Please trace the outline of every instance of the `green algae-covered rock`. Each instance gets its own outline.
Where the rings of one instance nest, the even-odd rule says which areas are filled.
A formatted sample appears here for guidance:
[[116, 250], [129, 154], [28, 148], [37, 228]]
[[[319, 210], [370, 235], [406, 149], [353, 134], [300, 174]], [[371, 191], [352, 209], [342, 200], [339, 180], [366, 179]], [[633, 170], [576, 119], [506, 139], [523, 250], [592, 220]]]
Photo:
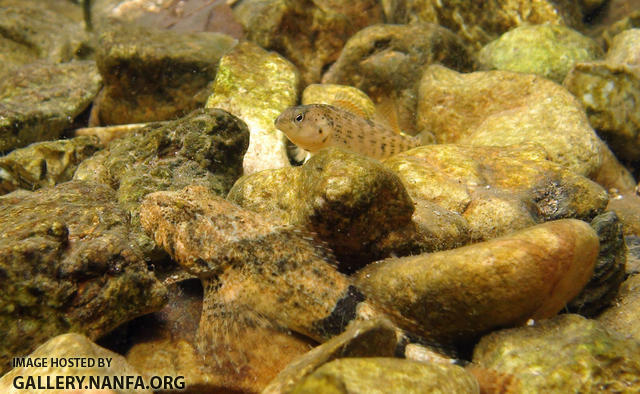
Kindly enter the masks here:
[[394, 1], [385, 1], [388, 5], [384, 8], [391, 23], [426, 22], [435, 23], [450, 29], [461, 37], [472, 49], [479, 50], [482, 46], [515, 27], [525, 24], [537, 24], [548, 23], [578, 28], [582, 25], [582, 14], [577, 1], [533, 0], [521, 0], [483, 1], [470, 2], [466, 0], [398, 0]]
[[637, 105], [640, 100], [640, 29], [629, 29], [615, 37], [604, 61], [580, 63], [575, 65], [564, 81], [566, 88], [576, 96], [586, 110], [589, 121], [603, 139], [609, 143], [613, 151], [617, 153], [620, 157], [629, 160], [637, 160], [640, 156], [640, 112]]
[[575, 63], [595, 60], [603, 56], [602, 50], [595, 41], [566, 26], [546, 24], [542, 25], [530, 25], [518, 27], [504, 34], [498, 39], [484, 46], [478, 55], [479, 68], [484, 70], [495, 69], [536, 74], [561, 83]]
[[30, 190], [34, 190], [41, 187], [50, 186], [70, 180], [79, 164], [100, 149], [98, 139], [94, 137], [81, 136], [72, 139], [42, 142], [32, 144], [27, 147], [15, 150], [7, 155], [0, 157], [0, 194], [7, 193], [19, 188]]
[[[83, 24], [78, 20], [72, 19], [63, 13], [59, 13], [47, 6], [57, 1], [46, 2], [34, 1], [10, 1], [2, 0], [0, 4], [0, 29], [1, 33], [0, 42], [0, 75], [14, 67], [24, 65], [40, 59], [49, 61], [53, 63], [60, 63], [84, 57], [90, 52], [88, 46], [89, 36], [85, 33]], [[68, 7], [73, 6], [69, 3]]]
[[180, 34], [172, 31], [150, 29], [119, 24], [100, 34], [96, 60], [105, 84], [98, 110], [99, 121], [103, 124], [115, 124], [134, 123], [173, 119], [184, 115], [204, 104], [208, 94], [207, 86], [215, 77], [218, 63], [221, 57], [236, 44], [236, 40], [227, 35], [209, 32]]
[[448, 344], [462, 344], [471, 342], [479, 336], [498, 328], [524, 324], [529, 319], [549, 318], [557, 313], [579, 293], [592, 276], [598, 255], [598, 238], [594, 230], [585, 222], [573, 219], [564, 219], [535, 226], [498, 238], [451, 250], [398, 258], [390, 258], [370, 264], [355, 274], [354, 283], [373, 302], [398, 313], [416, 323], [415, 332], [425, 338]]
[[213, 84], [213, 91], [206, 104], [206, 108], [221, 108], [240, 118], [249, 126], [250, 136], [249, 147], [243, 161], [244, 174], [248, 174], [267, 169], [288, 167], [289, 163], [286, 152], [286, 138], [283, 133], [275, 128], [274, 121], [280, 113], [288, 107], [296, 104], [299, 79], [298, 72], [290, 62], [276, 53], [266, 51], [254, 44], [247, 42], [240, 44], [220, 60], [219, 69]]
[[491, 239], [545, 221], [563, 218], [576, 218], [590, 220], [605, 209], [608, 199], [605, 189], [585, 177], [579, 176], [548, 160], [542, 148], [532, 144], [504, 147], [467, 146], [452, 144], [440, 144], [418, 147], [385, 160], [384, 164], [399, 175], [409, 194], [419, 207], [421, 202], [428, 202], [460, 216], [466, 221], [473, 239]]
[[[492, 71], [463, 74], [435, 65], [427, 68], [420, 83], [417, 120], [419, 128], [433, 131], [439, 143], [454, 142], [479, 146], [497, 146], [520, 145], [527, 142], [534, 142], [543, 147], [550, 160], [565, 166], [575, 173], [596, 180], [607, 188], [614, 187], [626, 191], [633, 182], [629, 173], [616, 160], [591, 127], [582, 107], [573, 95], [561, 86], [543, 77], [506, 71]], [[603, 178], [601, 174], [607, 171], [615, 174], [622, 173], [626, 175]]]
[[375, 244], [392, 232], [410, 224], [414, 209], [413, 204], [399, 178], [391, 171], [382, 166], [378, 161], [350, 152], [339, 149], [326, 149], [319, 152], [301, 167], [261, 172], [241, 178], [229, 193], [228, 199], [246, 208], [269, 216], [273, 214], [288, 223], [302, 227], [317, 234], [320, 239], [328, 243], [340, 261], [354, 268], [375, 257]]
[[337, 60], [323, 76], [323, 83], [349, 85], [359, 88], [367, 94], [376, 102], [384, 102], [392, 111], [397, 113], [400, 128], [407, 132], [415, 131], [415, 114], [417, 103], [417, 86], [425, 66], [434, 63], [439, 63], [451, 68], [468, 72], [471, 68], [470, 57], [461, 40], [449, 30], [429, 22], [409, 25], [391, 25], [387, 24], [371, 26], [360, 31], [349, 39]]
[[323, 365], [294, 388], [291, 392], [295, 394], [330, 393], [342, 394], [355, 393], [386, 393], [391, 392], [414, 393], [479, 393], [479, 386], [475, 378], [461, 367], [454, 365], [432, 364], [394, 358], [342, 358]]
[[324, 69], [337, 59], [347, 39], [366, 26], [383, 22], [382, 10], [377, 0], [359, 0], [343, 1], [321, 0], [241, 0], [233, 8], [235, 17], [245, 28], [248, 39], [267, 49], [276, 50], [293, 62], [300, 70], [303, 85], [319, 82]]
[[598, 322], [567, 313], [547, 321], [536, 321], [534, 326], [495, 332], [483, 338], [474, 350], [473, 362], [484, 368], [490, 369], [507, 376], [519, 384], [517, 392], [526, 393], [555, 392], [561, 393], [572, 392], [590, 393], [603, 392], [637, 392], [640, 388], [640, 343], [634, 340], [623, 338], [608, 331]]
[[[60, 376], [74, 377], [74, 384], [66, 383], [65, 387], [70, 388], [83, 387], [78, 384], [78, 379], [84, 379], [85, 385], [90, 379], [99, 377], [110, 378], [112, 382], [125, 376], [131, 376], [135, 379], [141, 378], [138, 372], [121, 355], [99, 346], [83, 335], [71, 333], [56, 336], [40, 346], [27, 356], [21, 352], [20, 356], [34, 360], [38, 359], [47, 360], [47, 366], [37, 367], [16, 367], [0, 379], [0, 391], [7, 393], [14, 392], [16, 387], [14, 382], [19, 382], [26, 385], [28, 377], [33, 377], [36, 382], [42, 382], [43, 387], [49, 382], [55, 386], [56, 378]], [[52, 360], [70, 360], [76, 358], [87, 360], [93, 360], [95, 364], [90, 367], [77, 363], [72, 367], [52, 367]], [[150, 390], [131, 389], [118, 391], [124, 394], [151, 394]], [[98, 359], [110, 360], [107, 366], [98, 366]]]
[[50, 337], [70, 331], [82, 333], [93, 339], [98, 338], [121, 324], [138, 316], [161, 308], [165, 300], [166, 290], [149, 270], [129, 225], [128, 213], [118, 207], [115, 193], [107, 186], [91, 182], [71, 181], [49, 188], [44, 188], [35, 192], [17, 191], [0, 197], [0, 321], [3, 333], [0, 337], [0, 371], [7, 371], [12, 356], [23, 356]]
[[352, 357], [392, 357], [398, 345], [397, 330], [388, 320], [379, 319], [364, 321], [354, 321], [347, 330], [315, 348], [293, 361], [284, 369], [268, 384], [262, 393], [288, 393], [307, 376], [325, 364], [337, 359]]
[[[177, 190], [192, 184], [198, 184], [219, 195], [225, 195], [242, 172], [242, 158], [247, 148], [249, 136], [246, 125], [241, 120], [220, 109], [205, 109], [196, 111], [183, 118], [170, 122], [152, 124], [123, 138], [110, 143], [107, 148], [82, 163], [77, 170], [74, 179], [89, 180], [106, 184], [115, 189], [118, 202], [125, 210], [131, 214], [134, 227], [139, 228], [138, 210], [140, 202], [147, 193], [163, 190]], [[153, 242], [141, 233], [139, 242], [145, 245], [145, 253], [149, 252], [155, 248]]]
[[88, 107], [100, 89], [101, 81], [94, 61], [78, 61], [63, 64], [35, 63], [20, 68], [0, 79], [0, 152], [6, 151], [40, 141], [56, 139], [64, 129], [72, 125], [74, 119]]

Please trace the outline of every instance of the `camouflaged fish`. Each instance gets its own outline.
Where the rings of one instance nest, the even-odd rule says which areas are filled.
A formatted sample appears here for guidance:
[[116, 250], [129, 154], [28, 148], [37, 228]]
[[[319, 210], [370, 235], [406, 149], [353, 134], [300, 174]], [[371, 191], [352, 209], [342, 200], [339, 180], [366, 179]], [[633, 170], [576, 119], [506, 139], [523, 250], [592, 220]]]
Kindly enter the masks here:
[[349, 111], [335, 106], [324, 104], [311, 104], [292, 107], [285, 110], [275, 121], [275, 127], [284, 132], [289, 139], [297, 146], [312, 153], [322, 148], [333, 146], [342, 147], [379, 160], [424, 144], [421, 138], [395, 133], [393, 129], [383, 124], [357, 115]]

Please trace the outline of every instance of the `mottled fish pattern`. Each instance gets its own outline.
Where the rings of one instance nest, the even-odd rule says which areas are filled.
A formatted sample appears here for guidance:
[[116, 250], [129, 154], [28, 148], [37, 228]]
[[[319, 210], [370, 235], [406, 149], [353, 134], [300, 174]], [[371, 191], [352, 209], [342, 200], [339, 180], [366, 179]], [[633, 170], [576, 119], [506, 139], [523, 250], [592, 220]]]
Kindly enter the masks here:
[[284, 132], [289, 139], [300, 148], [313, 153], [323, 148], [332, 146], [346, 148], [361, 154], [378, 159], [382, 159], [418, 146], [422, 145], [420, 138], [395, 133], [392, 129], [384, 125], [362, 117], [335, 106], [323, 104], [312, 104], [292, 107], [285, 110], [275, 121], [275, 127]]

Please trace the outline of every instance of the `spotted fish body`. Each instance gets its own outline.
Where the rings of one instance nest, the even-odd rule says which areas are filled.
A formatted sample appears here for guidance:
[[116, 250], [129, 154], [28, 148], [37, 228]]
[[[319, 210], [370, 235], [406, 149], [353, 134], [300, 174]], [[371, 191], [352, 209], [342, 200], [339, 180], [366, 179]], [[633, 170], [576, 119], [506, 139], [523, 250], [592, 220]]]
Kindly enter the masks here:
[[392, 129], [384, 125], [362, 117], [340, 108], [331, 105], [321, 104], [312, 104], [292, 107], [285, 110], [275, 121], [275, 126], [286, 134], [289, 139], [299, 147], [312, 153], [322, 148], [333, 146], [346, 148], [361, 154], [378, 159], [383, 159], [406, 150], [422, 145], [421, 140], [417, 138], [395, 133]]

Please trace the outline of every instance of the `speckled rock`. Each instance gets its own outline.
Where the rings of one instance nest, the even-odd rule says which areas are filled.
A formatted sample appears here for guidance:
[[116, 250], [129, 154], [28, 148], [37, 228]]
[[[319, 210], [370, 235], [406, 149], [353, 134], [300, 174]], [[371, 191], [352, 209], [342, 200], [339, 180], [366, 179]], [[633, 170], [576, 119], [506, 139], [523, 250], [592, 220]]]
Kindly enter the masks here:
[[60, 63], [72, 60], [85, 58], [91, 50], [88, 45], [89, 37], [84, 31], [84, 26], [79, 20], [75, 20], [61, 12], [56, 12], [46, 5], [55, 1], [42, 3], [38, 1], [9, 1], [3, 0], [0, 4], [0, 30], [3, 34], [0, 38], [0, 75], [14, 67], [25, 65], [40, 59], [49, 61], [53, 63]]
[[243, 207], [262, 214], [276, 217], [284, 223], [298, 226], [316, 234], [319, 239], [327, 242], [345, 268], [352, 271], [377, 257], [376, 243], [394, 231], [410, 225], [414, 207], [410, 198], [398, 177], [375, 160], [350, 152], [338, 149], [328, 149], [320, 151], [301, 167], [257, 173], [240, 179], [230, 191], [228, 199]]
[[197, 33], [179, 33], [117, 24], [100, 34], [96, 58], [97, 64], [105, 84], [97, 110], [100, 123], [104, 125], [134, 123], [174, 119], [204, 105], [208, 94], [207, 86], [215, 78], [218, 62], [223, 55], [235, 46], [236, 40], [224, 34], [207, 32]]
[[580, 392], [584, 393], [609, 392], [636, 392], [640, 387], [640, 344], [634, 340], [626, 339], [609, 332], [598, 322], [570, 314], [565, 314], [550, 320], [537, 322], [534, 326], [498, 331], [483, 338], [474, 350], [473, 362], [484, 367], [512, 377], [514, 392]]
[[452, 250], [401, 258], [392, 258], [371, 264], [358, 272], [354, 279], [356, 285], [371, 299], [417, 322], [421, 330], [417, 333], [427, 338], [446, 343], [465, 343], [493, 329], [523, 324], [529, 319], [547, 318], [554, 315], [579, 293], [592, 276], [598, 253], [598, 237], [587, 223], [571, 218], [542, 224], [496, 239]]
[[[260, 392], [293, 358], [305, 353], [316, 343], [283, 331], [267, 327], [244, 327], [241, 337], [229, 342], [234, 347], [221, 349], [215, 347], [204, 353], [197, 351], [195, 339], [202, 309], [203, 288], [197, 278], [167, 285], [169, 292], [169, 301], [162, 310], [139, 318], [129, 323], [127, 331], [127, 340], [135, 344], [126, 352], [127, 361], [132, 365], [145, 377], [158, 376], [184, 376], [187, 390], [198, 392], [213, 392], [225, 389], [229, 391]], [[233, 368], [228, 364], [219, 365], [215, 363], [216, 352], [242, 352], [246, 357], [241, 368]]]
[[613, 305], [602, 313], [597, 319], [602, 325], [608, 329], [616, 332], [625, 337], [640, 341], [640, 325], [638, 325], [638, 313], [640, 313], [640, 275], [632, 275], [620, 286], [620, 291]]
[[[134, 229], [139, 229], [139, 205], [146, 194], [160, 190], [177, 190], [192, 184], [202, 185], [219, 195], [225, 195], [242, 173], [242, 158], [248, 146], [249, 133], [245, 124], [234, 116], [220, 109], [204, 109], [195, 111], [187, 116], [172, 122], [150, 124], [146, 127], [124, 138], [111, 142], [107, 148], [82, 163], [74, 174], [74, 179], [89, 180], [106, 184], [115, 189], [118, 203], [130, 214]], [[150, 238], [140, 232], [138, 242], [144, 246], [145, 256], [154, 259], [159, 258], [158, 251]]]
[[355, 321], [345, 332], [318, 346], [292, 362], [273, 379], [263, 391], [264, 394], [272, 394], [289, 393], [305, 378], [323, 365], [337, 359], [353, 357], [393, 357], [398, 343], [395, 329], [392, 324], [385, 320]]
[[[430, 66], [426, 70], [420, 83], [420, 97], [417, 116], [419, 127], [433, 132], [440, 143], [456, 142], [480, 146], [497, 146], [518, 145], [528, 142], [535, 142], [542, 146], [551, 160], [567, 167], [575, 173], [596, 179], [606, 160], [612, 166], [622, 167], [615, 159], [590, 126], [580, 103], [567, 91], [553, 82], [539, 76], [503, 71], [478, 72], [467, 74], [461, 74], [440, 66]], [[619, 186], [619, 190], [627, 189], [632, 179], [627, 172], [625, 185], [605, 184], [606, 188]], [[608, 179], [599, 179], [602, 183]]]
[[90, 182], [72, 181], [50, 188], [44, 188], [34, 192], [18, 191], [0, 196], [0, 286], [3, 290], [0, 294], [0, 326], [5, 328], [0, 340], [0, 370], [4, 371], [9, 365], [10, 357], [25, 354], [52, 336], [71, 331], [81, 333], [95, 339], [136, 316], [159, 309], [165, 301], [166, 290], [149, 270], [131, 233], [127, 213], [117, 206], [115, 192], [106, 186]]
[[34, 142], [56, 139], [64, 129], [72, 125], [73, 119], [84, 111], [95, 97], [101, 85], [101, 79], [94, 61], [79, 61], [61, 64], [35, 63], [21, 67], [4, 77], [0, 78], [0, 152], [22, 147]]
[[206, 108], [220, 108], [226, 110], [242, 119], [249, 127], [251, 137], [249, 147], [243, 161], [244, 174], [248, 174], [267, 169], [289, 167], [289, 162], [286, 152], [286, 138], [283, 133], [275, 128], [274, 121], [283, 110], [297, 103], [297, 92], [299, 81], [298, 72], [291, 63], [276, 53], [266, 51], [254, 44], [245, 41], [220, 60], [219, 70], [213, 85], [213, 92], [206, 102]]
[[71, 139], [36, 143], [24, 148], [17, 149], [5, 156], [0, 157], [0, 194], [4, 194], [19, 188], [33, 190], [47, 186], [51, 186], [71, 179], [79, 163], [99, 150], [98, 140], [94, 137], [78, 137]]
[[585, 108], [591, 125], [597, 130], [598, 134], [610, 144], [612, 150], [622, 158], [629, 160], [637, 160], [640, 156], [640, 114], [636, 103], [640, 101], [640, 29], [631, 29], [623, 32], [614, 38], [610, 48], [604, 61], [583, 63], [576, 64], [564, 81], [566, 88], [575, 95]]
[[[217, 348], [223, 349], [243, 331], [243, 326], [269, 327], [292, 330], [318, 341], [323, 341], [343, 331], [347, 324], [361, 313], [371, 316], [380, 315], [365, 300], [360, 291], [351, 285], [347, 277], [337, 272], [334, 260], [330, 253], [309, 236], [292, 226], [277, 226], [255, 213], [238, 207], [198, 186], [190, 186], [178, 192], [155, 192], [146, 197], [141, 206], [141, 223], [156, 242], [190, 273], [201, 278], [205, 290], [203, 309], [199, 331], [199, 347], [203, 349]], [[227, 351], [217, 357], [234, 365], [239, 364]]]
[[430, 364], [394, 358], [343, 358], [328, 363], [319, 368], [290, 392], [294, 394], [331, 393], [387, 393], [391, 391], [406, 393], [448, 392], [453, 393], [480, 393], [478, 383], [475, 378], [461, 367], [454, 365]]
[[[533, 144], [505, 147], [464, 146], [453, 144], [440, 144], [419, 147], [386, 159], [384, 164], [399, 175], [409, 194], [417, 204], [416, 213], [423, 203], [439, 206], [464, 220], [473, 240], [487, 240], [546, 221], [564, 218], [574, 218], [590, 220], [605, 209], [608, 199], [606, 191], [595, 183], [547, 160], [543, 148]], [[428, 216], [421, 218], [414, 214], [414, 221], [426, 225], [433, 219]]]
[[470, 3], [465, 0], [392, 0], [386, 8], [387, 12], [387, 19], [393, 23], [424, 22], [436, 23], [450, 29], [457, 34], [473, 48], [477, 50], [500, 35], [520, 25], [549, 23], [569, 26], [573, 28], [579, 28], [582, 24], [582, 14], [577, 1], [527, 0], [511, 0], [487, 2], [476, 2]]
[[598, 260], [594, 268], [594, 274], [580, 294], [567, 305], [567, 310], [588, 317], [594, 317], [612, 302], [625, 278], [627, 252], [621, 223], [614, 211], [608, 211], [592, 219], [591, 225], [598, 235], [600, 244]]
[[415, 114], [417, 103], [417, 86], [425, 66], [434, 63], [439, 63], [461, 71], [469, 71], [471, 67], [470, 57], [460, 39], [450, 31], [438, 25], [425, 23], [409, 25], [375, 25], [362, 30], [349, 39], [339, 57], [323, 77], [323, 83], [341, 84], [355, 86], [366, 93], [377, 103], [384, 102], [388, 112], [396, 113], [401, 130], [415, 134]]
[[383, 22], [382, 10], [377, 0], [357, 0], [346, 2], [326, 0], [240, 0], [233, 8], [236, 17], [246, 30], [248, 39], [267, 49], [276, 50], [292, 61], [300, 70], [303, 86], [320, 81], [321, 75], [325, 68], [337, 59], [347, 39], [366, 26]]
[[627, 275], [635, 275], [640, 273], [640, 236], [632, 235], [628, 236], [625, 236], [625, 243], [627, 248], [626, 261], [626, 269]]
[[504, 34], [494, 41], [484, 46], [478, 54], [478, 61], [479, 69], [484, 70], [496, 69], [501, 70], [536, 74], [550, 79], [560, 84], [575, 63], [593, 61], [603, 56], [602, 50], [595, 41], [566, 26], [544, 24], [542, 25], [527, 25], [518, 27]]
[[[62, 385], [67, 389], [86, 389], [83, 385], [78, 385], [75, 379], [84, 378], [85, 386], [90, 378], [101, 377], [115, 377], [132, 376], [136, 378], [140, 376], [136, 370], [120, 355], [97, 345], [88, 338], [82, 335], [74, 333], [69, 333], [54, 337], [40, 346], [26, 357], [33, 359], [42, 358], [48, 361], [47, 367], [25, 367], [15, 368], [0, 379], [0, 391], [9, 394], [24, 392], [23, 390], [15, 390], [14, 379], [18, 378], [25, 385], [30, 377], [34, 378], [37, 385], [37, 378], [42, 379], [42, 385], [46, 384], [47, 379], [51, 379], [51, 383], [55, 385], [55, 378], [59, 376], [75, 378], [73, 387], [67, 383]], [[94, 366], [90, 367], [50, 367], [52, 359], [71, 359], [74, 358], [81, 358], [92, 361], [97, 364], [97, 359], [109, 360], [109, 366], [105, 367]], [[118, 390], [118, 393], [151, 393], [151, 390], [141, 389], [136, 390], [130, 389], [124, 390]], [[32, 388], [29, 392], [43, 392]], [[45, 390], [48, 392], [59, 392], [57, 391]], [[78, 392], [89, 392], [84, 390]]]

